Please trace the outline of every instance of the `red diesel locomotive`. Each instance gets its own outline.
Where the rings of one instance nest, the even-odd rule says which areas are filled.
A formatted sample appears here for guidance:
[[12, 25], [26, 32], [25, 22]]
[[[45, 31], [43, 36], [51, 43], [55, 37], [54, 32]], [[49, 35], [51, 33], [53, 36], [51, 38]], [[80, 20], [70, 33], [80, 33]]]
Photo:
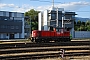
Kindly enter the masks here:
[[63, 42], [70, 41], [71, 41], [70, 36], [70, 31], [68, 31], [65, 29], [61, 28], [60, 30], [59, 28], [57, 32], [55, 28], [54, 31], [43, 31], [33, 30], [32, 33], [31, 41], [34, 42], [50, 42], [51, 41], [58, 42], [65, 41]]

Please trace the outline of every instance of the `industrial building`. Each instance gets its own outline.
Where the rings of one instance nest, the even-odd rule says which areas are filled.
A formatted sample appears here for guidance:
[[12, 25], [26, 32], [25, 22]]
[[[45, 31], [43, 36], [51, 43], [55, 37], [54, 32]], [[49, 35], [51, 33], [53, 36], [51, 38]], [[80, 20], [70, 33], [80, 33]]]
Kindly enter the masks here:
[[64, 8], [53, 8], [53, 7], [49, 9], [39, 13], [38, 16], [39, 14], [38, 19], [39, 17], [38, 22], [38, 30], [52, 30], [52, 27], [56, 27], [57, 29], [57, 27], [61, 28], [64, 27], [62, 28], [67, 28], [67, 30], [69, 30], [73, 38], [74, 36], [74, 26], [75, 14], [76, 16], [75, 12], [68, 12], [64, 11]]
[[24, 13], [15, 12], [1, 11], [0, 12], [0, 39], [15, 39], [24, 38]]

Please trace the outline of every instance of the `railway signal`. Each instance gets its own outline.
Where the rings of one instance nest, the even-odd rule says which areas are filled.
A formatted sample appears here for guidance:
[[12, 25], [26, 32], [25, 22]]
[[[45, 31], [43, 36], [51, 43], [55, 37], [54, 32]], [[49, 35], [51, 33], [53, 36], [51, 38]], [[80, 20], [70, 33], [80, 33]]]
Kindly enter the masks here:
[[64, 49], [60, 49], [61, 55], [60, 53], [61, 58], [63, 58], [65, 53], [65, 50]]

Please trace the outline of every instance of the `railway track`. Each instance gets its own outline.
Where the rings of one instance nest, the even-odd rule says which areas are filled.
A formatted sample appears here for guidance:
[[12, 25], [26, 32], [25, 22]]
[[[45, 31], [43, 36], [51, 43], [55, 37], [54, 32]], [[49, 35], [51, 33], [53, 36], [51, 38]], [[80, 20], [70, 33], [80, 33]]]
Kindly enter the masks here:
[[74, 42], [67, 42], [53, 43], [54, 42], [50, 43], [38, 43], [24, 42], [9, 42], [11, 43], [8, 42], [0, 43], [0, 59], [10, 59], [8, 60], [17, 59], [35, 59], [50, 58], [57, 57], [61, 57], [62, 53], [61, 49], [63, 49], [65, 51], [64, 56], [64, 57], [79, 56], [83, 56], [90, 55], [90, 42], [86, 41], [88, 42], [83, 42], [79, 41], [81, 42], [74, 41], [76, 42], [72, 41]]
[[3, 42], [5, 43], [0, 43], [0, 49], [6, 48], [10, 48], [10, 49], [14, 47], [15, 48], [24, 48], [28, 47], [26, 48], [33, 47], [45, 47], [58, 46], [77, 46], [90, 45], [90, 42], [65, 42], [53, 43], [55, 42], [47, 43], [37, 43], [25, 42], [11, 42], [7, 43], [9, 42]]

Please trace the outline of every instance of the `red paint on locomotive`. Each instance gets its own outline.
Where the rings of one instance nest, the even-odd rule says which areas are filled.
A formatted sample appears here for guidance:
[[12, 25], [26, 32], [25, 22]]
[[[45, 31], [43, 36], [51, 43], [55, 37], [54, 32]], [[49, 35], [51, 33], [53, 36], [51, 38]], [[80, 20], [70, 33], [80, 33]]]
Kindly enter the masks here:
[[[55, 40], [56, 41], [70, 41], [70, 32], [68, 31], [64, 31], [64, 29], [60, 29], [62, 30], [58, 32], [56, 30], [52, 31], [40, 31], [36, 30], [32, 31], [32, 40], [35, 40], [37, 42], [44, 41], [45, 43], [46, 40], [49, 41]], [[62, 39], [67, 39], [65, 40], [60, 40]], [[50, 39], [51, 39], [52, 40], [50, 40]]]

